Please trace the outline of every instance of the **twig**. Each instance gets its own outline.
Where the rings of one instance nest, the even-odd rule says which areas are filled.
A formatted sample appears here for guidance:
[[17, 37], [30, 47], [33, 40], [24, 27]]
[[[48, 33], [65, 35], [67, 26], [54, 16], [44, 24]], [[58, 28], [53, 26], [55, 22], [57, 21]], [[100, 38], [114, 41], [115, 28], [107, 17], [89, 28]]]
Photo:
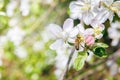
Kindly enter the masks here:
[[69, 67], [69, 65], [70, 63], [75, 50], [75, 48], [73, 48], [71, 52], [68, 60], [65, 68], [63, 74], [59, 80], [65, 80]]
[[106, 59], [99, 61], [95, 64], [90, 66], [88, 66], [90, 67], [86, 69], [81, 71], [76, 72], [72, 75], [65, 80], [72, 80], [73, 78], [82, 74], [84, 74], [88, 72], [92, 69], [99, 67], [99, 65], [104, 64], [104, 63], [107, 59], [106, 57]]

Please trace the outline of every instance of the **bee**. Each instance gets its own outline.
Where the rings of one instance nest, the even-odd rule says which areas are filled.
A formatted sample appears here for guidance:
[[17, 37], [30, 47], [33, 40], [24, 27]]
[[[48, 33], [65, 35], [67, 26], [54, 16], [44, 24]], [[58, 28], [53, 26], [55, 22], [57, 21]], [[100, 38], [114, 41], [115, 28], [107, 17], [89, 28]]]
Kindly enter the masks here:
[[76, 50], [79, 50], [79, 46], [81, 41], [81, 37], [80, 36], [77, 36], [76, 40], [75, 38], [75, 44], [74, 45]]

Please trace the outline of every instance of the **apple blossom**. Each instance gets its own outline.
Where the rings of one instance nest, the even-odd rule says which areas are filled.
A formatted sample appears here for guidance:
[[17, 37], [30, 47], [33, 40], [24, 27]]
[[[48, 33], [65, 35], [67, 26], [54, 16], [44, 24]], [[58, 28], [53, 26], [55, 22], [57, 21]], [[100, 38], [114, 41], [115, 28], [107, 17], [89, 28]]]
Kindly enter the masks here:
[[99, 13], [98, 9], [100, 8], [96, 8], [100, 5], [101, 0], [76, 0], [78, 1], [73, 1], [71, 2], [69, 7], [70, 9], [70, 17], [74, 19], [79, 19], [85, 23], [87, 25], [89, 25], [91, 22], [93, 18], [94, 20], [94, 18], [98, 13], [99, 15]]
[[30, 11], [29, 0], [20, 0], [20, 4], [21, 2], [20, 6], [20, 10], [23, 16], [27, 16], [28, 15]]
[[94, 11], [93, 13], [93, 7], [94, 9], [95, 2], [98, 4], [99, 0], [98, 1], [97, 3], [97, 1], [93, 2], [95, 1], [87, 0], [80, 0], [76, 1], [73, 1], [71, 2], [69, 7], [70, 9], [70, 17], [74, 19], [79, 19], [85, 23], [85, 24], [89, 25], [94, 17], [95, 15]]
[[66, 20], [63, 25], [63, 28], [62, 28], [59, 26], [55, 24], [51, 24], [48, 26], [51, 32], [54, 36], [55, 39], [56, 37], [56, 41], [50, 46], [51, 49], [56, 50], [61, 47], [65, 44], [66, 44], [66, 43], [71, 36], [73, 37], [75, 35], [72, 30], [74, 25], [73, 22], [73, 20], [69, 18], [69, 19]]
[[15, 46], [19, 46], [21, 43], [23, 39], [26, 34], [24, 30], [23, 30], [18, 27], [12, 27], [14, 28], [10, 28], [7, 34], [7, 39], [8, 39], [13, 42]]
[[[98, 11], [98, 15], [97, 16], [101, 17], [101, 20], [105, 20], [103, 22], [108, 19], [109, 19], [111, 23], [113, 21], [114, 13], [116, 13], [120, 18], [120, 1], [115, 1], [114, 3], [114, 0], [101, 0], [100, 3], [100, 8], [97, 8], [101, 11]], [[102, 15], [101, 16], [101, 14], [102, 14]], [[103, 16], [104, 16], [104, 17], [103, 18]], [[99, 18], [99, 20], [100, 20], [100, 19]]]
[[10, 0], [10, 1], [7, 6], [6, 8], [7, 12], [6, 10], [7, 16], [12, 17], [14, 15], [14, 11], [17, 6], [17, 1], [15, 0]]

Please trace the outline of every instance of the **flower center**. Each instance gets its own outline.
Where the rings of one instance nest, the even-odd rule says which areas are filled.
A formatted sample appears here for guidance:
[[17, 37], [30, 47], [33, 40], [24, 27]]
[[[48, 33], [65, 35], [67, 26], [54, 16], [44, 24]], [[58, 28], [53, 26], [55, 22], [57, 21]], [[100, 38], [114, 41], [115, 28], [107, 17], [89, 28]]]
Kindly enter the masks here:
[[118, 10], [118, 8], [110, 6], [110, 8], [113, 12], [117, 12]]
[[95, 36], [100, 34], [101, 32], [100, 28], [98, 27], [94, 28], [94, 30]]
[[84, 41], [84, 37], [82, 35], [78, 34], [77, 37], [77, 39], [79, 43]]
[[86, 11], [90, 10], [91, 6], [89, 3], [86, 3], [81, 9], [81, 10]]

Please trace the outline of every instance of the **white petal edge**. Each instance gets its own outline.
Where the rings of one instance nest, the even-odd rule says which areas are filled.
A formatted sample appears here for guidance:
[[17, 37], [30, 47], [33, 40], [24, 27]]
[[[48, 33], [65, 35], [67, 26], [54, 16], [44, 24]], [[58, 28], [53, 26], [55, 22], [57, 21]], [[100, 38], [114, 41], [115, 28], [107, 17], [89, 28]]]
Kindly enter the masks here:
[[66, 19], [63, 25], [63, 30], [67, 32], [71, 31], [71, 30], [73, 27], [74, 26], [73, 19], [69, 18], [67, 19]]
[[53, 44], [50, 45], [50, 49], [55, 50], [59, 49], [61, 46], [62, 48], [62, 46], [64, 42], [62, 39], [60, 39], [56, 40]]

